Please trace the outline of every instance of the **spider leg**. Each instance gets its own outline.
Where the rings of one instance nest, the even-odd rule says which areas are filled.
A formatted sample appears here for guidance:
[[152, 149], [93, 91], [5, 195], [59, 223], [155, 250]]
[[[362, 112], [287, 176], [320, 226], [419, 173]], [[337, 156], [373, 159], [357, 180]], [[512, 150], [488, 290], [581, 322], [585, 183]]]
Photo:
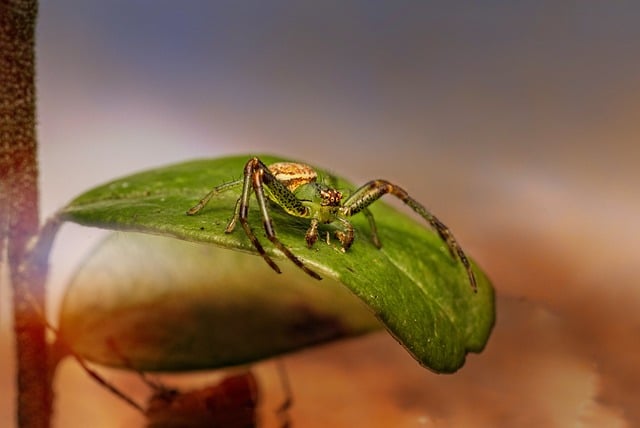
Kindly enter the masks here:
[[335, 231], [336, 236], [341, 243], [342, 247], [342, 251], [345, 252], [349, 249], [353, 242], [355, 235], [353, 225], [345, 218], [338, 216], [337, 219], [341, 222], [344, 227], [343, 231]]
[[473, 291], [477, 293], [477, 282], [470, 263], [464, 252], [453, 235], [450, 229], [431, 213], [422, 205], [414, 199], [402, 188], [385, 180], [372, 180], [364, 185], [356, 191], [344, 202], [342, 212], [346, 216], [350, 216], [364, 210], [371, 204], [387, 193], [394, 195], [401, 200], [427, 221], [436, 231], [440, 237], [447, 245], [452, 256], [458, 258], [465, 268]]
[[234, 215], [229, 221], [225, 230], [226, 234], [232, 233], [235, 228], [236, 223], [238, 218], [239, 218], [240, 209], [242, 197], [240, 197], [236, 202], [234, 209]]
[[[269, 184], [277, 181], [268, 170], [268, 169], [258, 158], [254, 158], [247, 163], [245, 170], [245, 174], [250, 178], [262, 216], [264, 229], [269, 240], [288, 258], [301, 269], [309, 275], [317, 279], [322, 279], [317, 273], [310, 269], [285, 246], [280, 241], [277, 237], [268, 211], [266, 198], [264, 192], [263, 184], [266, 175]], [[240, 220], [247, 233], [253, 235], [252, 242], [256, 245], [257, 240], [246, 220], [248, 209], [243, 208], [245, 200], [249, 198], [244, 195], [249, 192], [243, 190], [243, 199], [240, 210]], [[256, 246], [263, 258], [278, 272], [280, 271], [261, 246]], [[245, 186], [247, 188], [248, 182]]]
[[369, 225], [371, 232], [371, 238], [373, 243], [378, 249], [381, 248], [381, 244], [377, 233], [377, 228], [375, 222], [375, 220], [372, 214], [369, 209], [365, 207], [361, 210], [367, 219], [369, 223]]
[[208, 203], [213, 197], [225, 191], [233, 189], [240, 186], [243, 181], [241, 180], [237, 180], [217, 186], [208, 193], [194, 206], [189, 209], [186, 213], [188, 215], [194, 215], [201, 211]]
[[314, 245], [318, 238], [318, 226], [319, 222], [316, 218], [312, 218], [310, 226], [305, 234], [305, 239], [307, 243], [308, 248], [310, 248]]
[[[251, 161], [246, 164], [244, 172], [243, 190], [239, 202], [236, 203], [236, 212], [242, 226], [246, 234], [255, 248], [271, 268], [275, 270], [277, 273], [281, 273], [280, 269], [277, 265], [267, 254], [255, 235], [247, 220], [249, 208], [249, 199], [251, 192], [253, 176], [259, 174], [259, 171], [254, 171], [254, 167]], [[235, 214], [227, 228], [235, 224], [236, 215]], [[258, 201], [260, 204], [260, 198], [257, 194]], [[263, 200], [265, 196], [262, 194]]]

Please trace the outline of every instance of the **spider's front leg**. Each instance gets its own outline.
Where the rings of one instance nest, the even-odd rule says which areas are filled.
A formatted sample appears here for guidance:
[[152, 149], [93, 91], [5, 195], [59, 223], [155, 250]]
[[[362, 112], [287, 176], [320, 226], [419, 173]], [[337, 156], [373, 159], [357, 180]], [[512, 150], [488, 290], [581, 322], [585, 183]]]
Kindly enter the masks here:
[[[242, 192], [240, 197], [236, 203], [233, 217], [230, 221], [225, 231], [226, 233], [230, 233], [235, 225], [237, 219], [239, 219], [243, 229], [253, 245], [269, 266], [277, 272], [281, 273], [280, 269], [277, 265], [267, 254], [255, 235], [247, 220], [249, 208], [249, 200], [252, 187], [252, 183], [255, 179], [254, 178], [259, 172], [254, 161], [258, 161], [256, 157], [245, 164]], [[257, 194], [258, 203], [260, 204], [260, 198]], [[262, 192], [261, 196], [264, 200], [264, 195]]]
[[266, 253], [264, 249], [257, 239], [247, 220], [248, 216], [249, 198], [251, 187], [254, 192], [262, 215], [265, 232], [269, 240], [289, 259], [309, 275], [317, 279], [322, 279], [317, 273], [310, 269], [287, 248], [280, 241], [277, 237], [269, 214], [267, 202], [264, 190], [264, 186], [268, 187], [271, 195], [275, 202], [284, 206], [285, 210], [297, 212], [301, 214], [307, 210], [289, 190], [269, 171], [268, 167], [257, 158], [253, 158], [245, 165], [243, 190], [238, 209], [238, 217], [243, 228], [254, 246], [265, 260], [276, 272], [281, 273], [280, 269]]
[[[352, 194], [344, 203], [342, 207], [342, 214], [346, 216], [350, 216], [364, 210], [370, 205], [384, 195], [388, 193], [393, 195], [400, 199], [428, 222], [436, 231], [440, 237], [447, 245], [451, 254], [454, 258], [458, 258], [465, 268], [473, 291], [477, 293], [477, 282], [470, 263], [464, 252], [453, 235], [450, 229], [418, 202], [410, 196], [405, 190], [398, 186], [385, 180], [372, 180], [364, 185]], [[369, 222], [372, 223], [370, 218]]]
[[312, 248], [318, 238], [318, 228], [319, 222], [316, 218], [312, 218], [310, 226], [306, 232], [305, 234], [305, 238], [307, 245], [308, 248]]
[[[337, 220], [341, 222], [343, 226], [343, 230], [341, 232], [340, 230], [335, 232], [336, 236], [339, 240], [341, 244], [341, 248], [343, 252], [346, 252], [351, 246], [355, 237], [355, 234], [353, 226], [347, 219], [341, 216], [337, 216]], [[376, 237], [374, 242], [378, 242], [377, 239], [377, 235], [373, 235]]]

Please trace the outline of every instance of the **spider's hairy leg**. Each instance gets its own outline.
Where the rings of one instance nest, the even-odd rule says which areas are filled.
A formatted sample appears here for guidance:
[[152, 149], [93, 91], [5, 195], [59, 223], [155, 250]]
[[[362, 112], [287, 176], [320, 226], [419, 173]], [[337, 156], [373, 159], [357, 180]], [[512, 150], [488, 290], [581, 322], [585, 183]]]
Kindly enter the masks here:
[[243, 180], [236, 180], [231, 182], [220, 185], [214, 188], [208, 193], [194, 206], [189, 209], [186, 214], [189, 215], [194, 215], [201, 211], [208, 203], [212, 198], [217, 195], [226, 191], [234, 189], [240, 186], [243, 182]]
[[308, 248], [310, 248], [314, 245], [318, 238], [318, 226], [319, 222], [316, 218], [312, 218], [310, 226], [305, 234], [305, 239], [307, 243]]
[[232, 233], [235, 228], [236, 222], [239, 217], [241, 202], [242, 198], [241, 197], [237, 199], [234, 209], [234, 213], [232, 217], [229, 221], [225, 229], [225, 233], [230, 234], [228, 233]]
[[414, 199], [402, 188], [385, 180], [372, 180], [364, 185], [353, 193], [343, 204], [343, 214], [348, 216], [353, 215], [365, 209], [371, 204], [387, 193], [394, 195], [401, 200], [429, 223], [436, 231], [440, 237], [447, 245], [453, 257], [457, 257], [465, 268], [473, 291], [477, 293], [477, 282], [470, 263], [464, 252], [453, 235], [450, 229], [435, 216], [427, 210], [424, 206]]
[[[245, 171], [246, 181], [251, 181], [262, 216], [264, 229], [268, 238], [282, 253], [307, 274], [317, 279], [322, 279], [317, 273], [310, 269], [285, 246], [283, 245], [277, 237], [268, 210], [263, 184], [270, 186], [271, 193], [278, 193], [284, 191], [288, 192], [302, 207], [306, 209], [289, 190], [272, 175], [264, 164], [257, 158], [253, 158], [247, 164]], [[240, 211], [240, 220], [247, 233], [254, 244], [258, 243], [256, 247], [264, 259], [278, 272], [280, 271], [275, 264], [260, 245], [247, 222], [248, 206], [248, 183], [246, 183], [243, 190], [243, 196]]]
[[336, 231], [335, 234], [341, 243], [342, 247], [342, 251], [345, 252], [349, 249], [353, 242], [355, 235], [353, 225], [345, 218], [341, 216], [336, 216], [337, 220], [341, 222], [344, 228], [343, 231]]
[[[253, 176], [259, 172], [254, 170], [254, 164], [251, 162], [258, 159], [254, 158], [246, 164], [244, 171], [244, 176], [242, 192], [241, 196], [236, 204], [235, 212], [234, 216], [227, 227], [228, 230], [231, 225], [235, 225], [236, 218], [239, 218], [241, 224], [245, 232], [252, 244], [267, 263], [268, 265], [278, 273], [282, 273], [280, 269], [277, 265], [267, 254], [255, 235], [247, 220], [249, 209], [249, 198], [251, 193]], [[260, 198], [257, 194], [258, 201], [260, 204]]]
[[378, 249], [381, 248], [381, 244], [377, 233], [377, 229], [375, 221], [373, 215], [368, 208], [366, 208], [366, 207], [362, 209], [363, 214], [364, 214], [368, 221], [371, 233], [371, 238], [373, 243]]

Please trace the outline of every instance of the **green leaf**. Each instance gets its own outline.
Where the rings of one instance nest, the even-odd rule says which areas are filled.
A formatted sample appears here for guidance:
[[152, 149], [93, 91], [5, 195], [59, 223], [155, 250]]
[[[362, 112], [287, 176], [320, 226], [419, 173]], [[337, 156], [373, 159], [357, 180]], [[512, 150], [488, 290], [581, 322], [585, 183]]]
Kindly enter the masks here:
[[270, 267], [254, 256], [213, 246], [136, 233], [114, 233], [102, 242], [79, 267], [66, 291], [60, 313], [59, 336], [79, 354], [93, 361], [112, 366], [126, 366], [145, 371], [157, 370], [170, 371], [213, 368], [240, 364], [335, 339], [362, 334], [382, 327], [366, 306], [343, 286], [334, 280], [318, 281], [295, 269], [286, 275], [275, 275]]
[[[380, 201], [370, 206], [377, 223], [382, 248], [378, 249], [371, 243], [368, 222], [362, 214], [351, 219], [356, 231], [356, 241], [347, 253], [340, 252], [338, 242], [317, 242], [312, 249], [307, 248], [304, 237], [308, 222], [287, 215], [277, 206], [270, 207], [274, 225], [280, 240], [314, 270], [345, 285], [372, 309], [393, 336], [423, 365], [437, 372], [453, 372], [463, 365], [467, 351], [480, 352], [487, 342], [494, 320], [494, 293], [488, 278], [474, 265], [478, 283], [478, 294], [472, 292], [465, 271], [459, 262], [451, 257], [447, 248], [436, 234], [428, 228], [423, 220], [403, 213]], [[87, 225], [119, 230], [136, 231], [175, 237], [184, 240], [214, 244], [226, 248], [255, 254], [255, 250], [241, 227], [230, 234], [224, 234], [225, 225], [232, 214], [238, 193], [227, 192], [217, 196], [197, 216], [188, 216], [184, 213], [213, 187], [219, 184], [240, 178], [249, 155], [182, 163], [129, 176], [90, 190], [70, 203], [61, 213], [63, 219]], [[279, 262], [285, 277], [290, 276], [297, 268], [270, 245], [263, 235], [260, 215], [254, 202], [250, 215], [250, 223], [270, 255]], [[340, 189], [356, 189], [349, 183], [337, 178]], [[267, 163], [284, 160], [268, 156], [260, 156]], [[263, 260], [256, 257], [253, 263], [264, 264]], [[328, 172], [317, 168], [320, 175]], [[269, 272], [275, 280], [277, 274]]]

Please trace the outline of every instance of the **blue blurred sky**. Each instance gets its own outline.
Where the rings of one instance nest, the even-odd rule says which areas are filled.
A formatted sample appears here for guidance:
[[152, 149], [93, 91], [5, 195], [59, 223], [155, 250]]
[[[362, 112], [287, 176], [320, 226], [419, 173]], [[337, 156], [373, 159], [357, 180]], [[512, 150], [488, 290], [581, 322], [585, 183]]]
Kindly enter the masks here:
[[[235, 152], [271, 152], [320, 164], [360, 181], [380, 174], [431, 196], [445, 189], [462, 204], [477, 194], [480, 201], [490, 186], [513, 186], [512, 192], [521, 192], [521, 181], [530, 179], [545, 188], [591, 187], [626, 197], [633, 189], [626, 184], [637, 178], [640, 96], [640, 2], [474, 2], [354, 1], [348, 2], [236, 1], [43, 1], [41, 6], [38, 36], [40, 115], [44, 185], [60, 185], [66, 192], [50, 206], [57, 206], [87, 186], [137, 169], [189, 158]], [[67, 168], [69, 156], [82, 160]]]
[[[43, 85], [41, 95], [57, 105], [68, 101], [64, 95], [71, 83], [97, 104], [125, 102], [132, 92], [183, 113], [204, 127], [216, 124], [234, 134], [234, 127], [264, 127], [269, 140], [278, 129], [292, 127], [304, 132], [307, 122], [316, 127], [355, 129], [359, 137], [352, 142], [390, 148], [407, 143], [375, 137], [383, 127], [390, 136], [410, 128], [416, 132], [412, 143], [458, 146], [482, 152], [482, 144], [499, 142], [505, 145], [558, 145], [553, 137], [580, 128], [583, 132], [616, 119], [636, 97], [640, 67], [640, 4], [632, 2], [382, 2], [304, 2], [282, 1], [260, 2], [170, 1], [42, 1], [39, 32], [40, 74]], [[346, 138], [340, 138], [339, 148], [351, 142]], [[297, 138], [304, 146], [306, 135]]]

